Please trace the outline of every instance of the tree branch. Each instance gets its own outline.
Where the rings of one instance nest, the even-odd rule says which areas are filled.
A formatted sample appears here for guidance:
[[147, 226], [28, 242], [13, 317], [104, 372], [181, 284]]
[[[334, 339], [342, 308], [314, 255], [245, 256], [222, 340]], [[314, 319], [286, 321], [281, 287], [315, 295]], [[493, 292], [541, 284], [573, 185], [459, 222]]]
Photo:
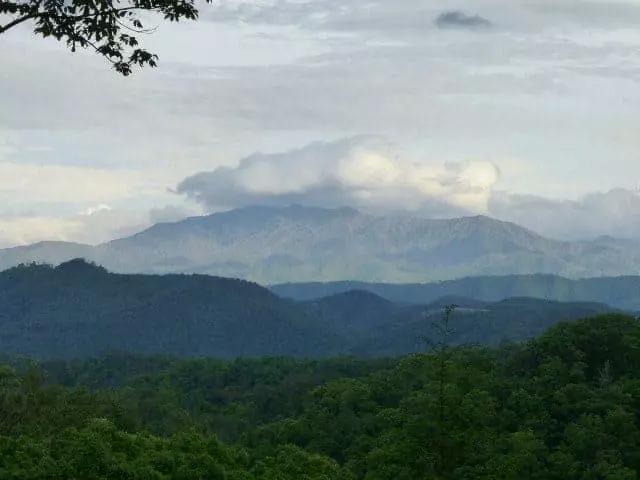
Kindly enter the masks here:
[[[166, 21], [194, 20], [198, 19], [198, 11], [195, 5], [197, 0], [71, 0], [70, 5], [64, 0], [0, 0], [0, 14], [10, 14], [11, 22], [0, 26], [0, 35], [21, 23], [32, 20], [34, 24], [34, 33], [43, 37], [52, 37], [59, 41], [65, 42], [72, 52], [76, 52], [76, 46], [93, 48], [96, 52], [109, 60], [121, 74], [129, 75], [132, 65], [156, 67], [157, 56], [141, 48], [135, 48], [140, 44], [135, 36], [122, 32], [127, 31], [137, 34], [151, 34], [158, 27], [144, 28], [137, 12], [152, 12], [162, 14]], [[214, 0], [205, 0], [207, 4]]]
[[20, 17], [12, 21], [5, 25], [0, 25], [0, 34], [4, 33], [11, 28], [31, 19], [38, 18], [36, 17], [40, 14], [29, 14], [22, 17]]

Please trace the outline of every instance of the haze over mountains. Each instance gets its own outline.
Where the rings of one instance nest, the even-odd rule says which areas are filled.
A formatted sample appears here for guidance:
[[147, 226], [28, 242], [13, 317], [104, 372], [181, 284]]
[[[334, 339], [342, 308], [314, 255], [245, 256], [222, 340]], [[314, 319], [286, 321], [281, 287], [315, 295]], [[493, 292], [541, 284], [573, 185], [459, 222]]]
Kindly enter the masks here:
[[458, 298], [473, 299], [483, 302], [494, 302], [513, 297], [527, 297], [562, 302], [600, 302], [622, 309], [632, 311], [640, 311], [640, 276], [599, 277], [575, 280], [547, 274], [484, 276], [470, 277], [454, 280], [421, 284], [398, 284], [370, 283], [353, 281], [298, 283], [290, 283], [274, 285], [270, 289], [278, 295], [298, 301], [309, 301], [328, 296], [338, 295], [355, 290], [368, 292], [391, 302], [408, 305], [433, 302], [439, 299], [450, 299], [449, 303], [456, 303]]
[[348, 354], [362, 356], [396, 355], [424, 350], [427, 346], [419, 340], [422, 335], [438, 340], [434, 323], [440, 319], [442, 306], [454, 300], [460, 307], [452, 318], [453, 334], [449, 340], [452, 344], [475, 343], [494, 345], [504, 341], [518, 341], [536, 336], [553, 324], [619, 310], [601, 303], [589, 302], [557, 302], [528, 298], [511, 298], [496, 302], [486, 302], [460, 297], [402, 306], [368, 292], [355, 290], [310, 301], [296, 302], [279, 297], [267, 289], [251, 282], [201, 275], [130, 275], [110, 273], [103, 268], [80, 260], [74, 260], [55, 267], [43, 265], [17, 267], [0, 273], [0, 352], [4, 355], [24, 355], [40, 358], [89, 357], [115, 351], [145, 354], [159, 353], [186, 356], [212, 356], [221, 358], [292, 355], [298, 357], [318, 357]]
[[364, 214], [350, 208], [326, 209], [298, 206], [283, 207], [250, 207], [169, 223], [159, 223], [137, 234], [95, 246], [61, 242], [42, 242], [33, 245], [0, 250], [0, 269], [34, 261], [56, 264], [75, 258], [86, 258], [119, 273], [198, 273], [246, 279], [264, 284], [302, 282], [356, 280], [371, 282], [402, 283], [439, 281], [469, 276], [543, 273], [575, 278], [639, 274], [640, 270], [640, 242], [603, 237], [587, 241], [568, 242], [550, 239], [515, 224], [481, 216], [446, 219], [422, 219], [407, 214], [382, 216]]

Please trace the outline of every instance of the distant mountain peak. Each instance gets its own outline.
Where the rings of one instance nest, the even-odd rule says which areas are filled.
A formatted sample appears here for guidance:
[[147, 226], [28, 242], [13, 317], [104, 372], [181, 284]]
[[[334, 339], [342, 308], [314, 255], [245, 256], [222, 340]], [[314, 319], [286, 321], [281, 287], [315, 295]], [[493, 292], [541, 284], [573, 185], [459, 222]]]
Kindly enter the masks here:
[[346, 206], [335, 208], [327, 208], [297, 204], [292, 204], [287, 206], [250, 205], [226, 211], [209, 214], [201, 217], [190, 217], [194, 220], [205, 218], [234, 218], [253, 219], [269, 217], [282, 216], [289, 218], [311, 218], [335, 216], [353, 216], [362, 215], [359, 211], [351, 207]]
[[273, 215], [277, 215], [293, 219], [307, 220], [311, 219], [346, 218], [356, 217], [362, 214], [354, 208], [347, 206], [332, 208], [328, 208], [298, 204], [291, 204], [291, 205], [280, 207], [272, 207], [271, 211]]
[[308, 222], [320, 222], [343, 218], [348, 219], [360, 216], [360, 212], [350, 207], [326, 208], [296, 204], [292, 204], [287, 206], [275, 206], [253, 205], [242, 207], [228, 211], [215, 213], [199, 217], [192, 217], [187, 221], [192, 224], [205, 225], [219, 224], [229, 221], [236, 223], [257, 225], [271, 222], [277, 219], [285, 219], [289, 221], [305, 223]]
[[354, 208], [349, 206], [344, 206], [333, 208], [327, 208], [314, 206], [310, 206], [301, 204], [292, 204], [285, 207], [280, 208], [281, 211], [293, 211], [312, 212], [316, 212], [320, 211], [325, 212], [332, 212], [342, 214], [360, 214], [360, 212]]
[[449, 221], [456, 221], [466, 223], [482, 225], [511, 225], [516, 226], [524, 230], [527, 230], [527, 228], [517, 224], [510, 222], [497, 219], [497, 218], [482, 214], [477, 214], [449, 219]]
[[402, 283], [446, 280], [470, 276], [540, 273], [565, 275], [572, 278], [637, 274], [640, 269], [640, 250], [636, 243], [609, 240], [572, 242], [549, 239], [515, 223], [505, 222], [483, 214], [453, 218], [426, 219], [415, 215], [380, 215], [346, 206], [334, 208], [293, 204], [286, 206], [249, 206], [229, 211], [194, 217], [171, 223], [159, 223], [134, 235], [96, 246], [48, 243], [37, 246], [0, 250], [0, 269], [34, 261], [56, 264], [75, 258], [85, 258], [105, 266], [114, 273], [196, 273], [238, 278], [265, 284], [314, 281], [357, 280]]

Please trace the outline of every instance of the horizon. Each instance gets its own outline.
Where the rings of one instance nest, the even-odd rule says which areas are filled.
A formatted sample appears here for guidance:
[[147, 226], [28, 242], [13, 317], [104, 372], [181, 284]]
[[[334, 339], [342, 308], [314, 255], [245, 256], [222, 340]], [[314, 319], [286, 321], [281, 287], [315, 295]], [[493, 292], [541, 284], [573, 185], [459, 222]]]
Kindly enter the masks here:
[[94, 244], [125, 236], [157, 223], [260, 203], [283, 205], [296, 202], [323, 207], [346, 203], [357, 208], [411, 210], [426, 218], [484, 215], [521, 225], [546, 237], [567, 240], [603, 236], [640, 239], [639, 151], [640, 69], [629, 59], [638, 58], [640, 7], [638, 0], [564, 2], [562, 9], [551, 1], [461, 0], [447, 7], [433, 0], [405, 4], [387, 0], [343, 5], [339, 13], [330, 0], [266, 2], [242, 0], [202, 6], [198, 22], [163, 24], [145, 42], [160, 55], [159, 67], [121, 79], [98, 57], [82, 50], [73, 54], [55, 42], [35, 38], [26, 24], [3, 34], [1, 90], [11, 92], [0, 114], [0, 246], [24, 245], [47, 239]]

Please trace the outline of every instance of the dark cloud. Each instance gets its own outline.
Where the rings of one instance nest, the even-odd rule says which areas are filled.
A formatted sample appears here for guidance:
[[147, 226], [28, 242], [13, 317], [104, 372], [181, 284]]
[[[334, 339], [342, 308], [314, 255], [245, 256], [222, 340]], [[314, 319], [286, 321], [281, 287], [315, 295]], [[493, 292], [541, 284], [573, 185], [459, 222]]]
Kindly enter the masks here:
[[448, 11], [439, 15], [435, 21], [436, 25], [440, 28], [465, 28], [470, 29], [487, 28], [492, 26], [492, 23], [488, 20], [478, 15], [469, 15], [459, 11]]

